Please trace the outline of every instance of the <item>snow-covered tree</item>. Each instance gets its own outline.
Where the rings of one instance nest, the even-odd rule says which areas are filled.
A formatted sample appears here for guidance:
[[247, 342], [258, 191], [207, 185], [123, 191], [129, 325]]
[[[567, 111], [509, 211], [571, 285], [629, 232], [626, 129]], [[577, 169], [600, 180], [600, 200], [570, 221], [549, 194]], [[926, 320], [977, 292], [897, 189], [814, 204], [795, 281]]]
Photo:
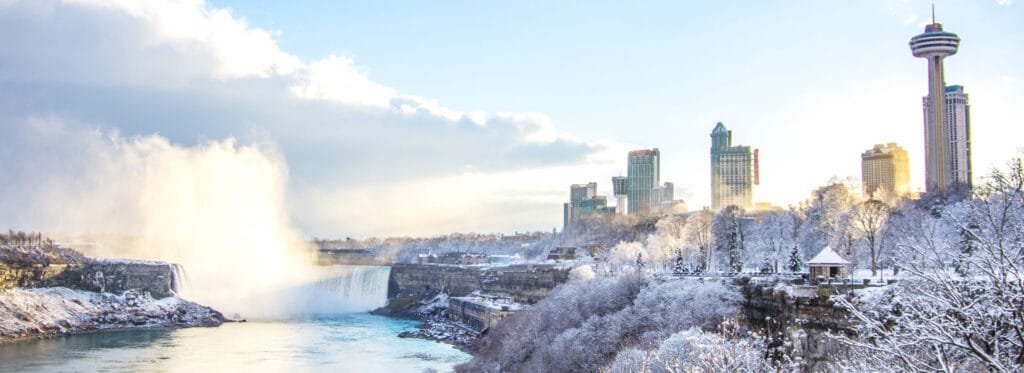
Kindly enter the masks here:
[[743, 271], [745, 252], [745, 232], [742, 214], [742, 210], [734, 206], [730, 206], [720, 211], [715, 217], [712, 229], [714, 237], [715, 248], [716, 252], [722, 253], [725, 257], [725, 262], [728, 268], [732, 272], [737, 273]]
[[751, 230], [746, 247], [749, 254], [747, 260], [760, 263], [761, 273], [776, 273], [780, 271], [780, 262], [784, 267], [790, 253], [790, 249], [796, 246], [796, 236], [798, 221], [796, 214], [791, 211], [783, 211], [779, 212], [768, 212], [761, 215], [757, 224]]
[[703, 272], [712, 270], [714, 245], [713, 244], [712, 226], [714, 221], [714, 214], [707, 210], [701, 210], [690, 215], [687, 220], [684, 228], [686, 236], [686, 242], [698, 252], [698, 263], [696, 267], [696, 272]]
[[845, 257], [851, 258], [855, 241], [853, 233], [849, 225], [850, 212], [856, 201], [848, 186], [842, 183], [832, 183], [815, 191], [811, 199], [802, 204], [801, 212], [804, 217], [799, 240], [804, 255], [804, 259], [808, 259], [824, 246], [830, 246]]
[[674, 215], [668, 215], [658, 220], [655, 226], [656, 230], [647, 237], [645, 246], [646, 248], [646, 258], [651, 267], [657, 270], [666, 269], [675, 265], [675, 261], [682, 251], [696, 251], [685, 246], [686, 242], [685, 226], [686, 222], [684, 218]]
[[606, 371], [619, 373], [646, 372], [670, 373], [679, 372], [758, 372], [772, 370], [764, 356], [764, 345], [761, 339], [753, 338], [727, 338], [719, 334], [692, 328], [675, 334], [661, 342], [656, 350], [644, 351], [634, 348], [621, 351]]
[[[975, 198], [944, 206], [929, 206], [905, 212], [898, 222], [899, 238], [897, 260], [905, 275], [896, 286], [887, 287], [884, 292], [867, 294], [855, 299], [839, 298], [839, 304], [847, 308], [860, 323], [857, 338], [839, 338], [853, 347], [854, 357], [845, 363], [855, 369], [910, 371], [972, 371], [1017, 372], [1024, 370], [1024, 166], [1019, 158], [1010, 163], [1009, 171], [996, 171], [976, 193]], [[971, 249], [966, 255], [962, 249], [963, 237], [970, 237]]]
[[794, 273], [802, 271], [804, 266], [803, 255], [797, 246], [792, 246], [789, 257], [787, 263], [786, 269]]
[[[515, 313], [500, 323], [481, 339], [479, 351], [471, 362], [457, 367], [458, 371], [485, 372], [516, 371], [597, 372], [607, 368], [617, 357], [628, 358], [622, 351], [654, 351], [657, 357], [657, 347], [678, 332], [692, 330], [690, 335], [701, 340], [715, 337], [723, 322], [734, 317], [743, 298], [733, 285], [690, 278], [662, 282], [628, 273], [615, 277], [598, 277], [588, 282], [565, 283], [531, 308]], [[701, 343], [700, 353], [720, 350], [704, 350]], [[667, 347], [678, 353], [674, 344]]]
[[673, 265], [673, 274], [677, 276], [685, 275], [691, 273], [690, 268], [687, 266], [685, 258], [681, 249], [676, 253]]

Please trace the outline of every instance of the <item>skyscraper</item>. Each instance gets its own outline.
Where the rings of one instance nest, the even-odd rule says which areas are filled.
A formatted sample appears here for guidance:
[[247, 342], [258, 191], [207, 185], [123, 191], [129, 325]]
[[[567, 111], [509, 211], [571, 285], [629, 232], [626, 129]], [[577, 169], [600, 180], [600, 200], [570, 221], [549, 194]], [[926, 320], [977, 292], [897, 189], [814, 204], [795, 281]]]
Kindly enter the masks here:
[[711, 180], [712, 210], [717, 211], [729, 206], [734, 206], [750, 210], [753, 206], [753, 187], [756, 183], [754, 177], [754, 161], [751, 148], [747, 146], [732, 146], [732, 133], [719, 121], [710, 135], [712, 140], [711, 152]]
[[626, 214], [628, 201], [627, 199], [628, 191], [628, 178], [621, 176], [612, 177], [613, 193], [614, 197], [616, 200], [616, 213], [621, 214]]
[[670, 206], [673, 201], [674, 203], [674, 183], [670, 182], [665, 182], [663, 185], [654, 187], [652, 191], [652, 208], [659, 208], [666, 207], [666, 205]]
[[590, 182], [586, 184], [573, 184], [570, 188], [570, 222], [576, 222], [582, 214], [585, 201], [589, 200], [596, 197], [596, 192], [597, 186], [596, 182]]
[[[944, 99], [945, 141], [942, 143], [946, 146], [944, 150], [947, 158], [947, 165], [949, 169], [947, 184], [948, 188], [957, 191], [963, 191], [972, 187], [970, 128], [970, 122], [968, 96], [964, 91], [963, 86], [956, 85], [945, 86]], [[924, 116], [927, 124], [930, 120], [930, 97], [923, 97]]]
[[893, 194], [899, 196], [907, 194], [910, 190], [909, 181], [910, 175], [908, 155], [906, 151], [895, 143], [873, 145], [874, 147], [862, 153], [862, 174], [863, 194], [868, 197], [874, 197], [880, 192]]
[[946, 124], [945, 86], [943, 60], [957, 52], [960, 39], [956, 34], [944, 31], [941, 24], [935, 22], [933, 9], [933, 22], [925, 27], [924, 33], [914, 36], [909, 43], [913, 56], [928, 59], [929, 88], [924, 107], [926, 178], [925, 183], [928, 193], [944, 194], [957, 186], [951, 165], [949, 133]]
[[645, 214], [651, 211], [652, 191], [654, 187], [660, 184], [660, 151], [656, 148], [652, 149], [630, 151], [628, 155], [627, 178], [627, 186], [628, 210], [629, 214]]
[[563, 232], [567, 230], [569, 228], [571, 221], [571, 211], [572, 211], [570, 203], [563, 203]]

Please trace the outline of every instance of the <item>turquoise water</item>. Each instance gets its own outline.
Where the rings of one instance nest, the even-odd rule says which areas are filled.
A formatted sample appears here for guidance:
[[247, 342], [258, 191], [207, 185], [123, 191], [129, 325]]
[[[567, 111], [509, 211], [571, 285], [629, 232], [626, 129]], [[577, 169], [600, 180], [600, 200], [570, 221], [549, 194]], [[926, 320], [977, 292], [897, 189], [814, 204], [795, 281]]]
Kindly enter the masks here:
[[471, 356], [448, 345], [426, 340], [397, 338], [399, 332], [413, 329], [417, 323], [366, 314], [342, 314], [285, 321], [233, 323], [211, 328], [110, 332], [63, 337], [49, 340], [29, 341], [0, 346], [0, 372], [110, 371], [233, 372], [419, 372], [429, 369], [448, 372], [454, 365], [468, 360]]

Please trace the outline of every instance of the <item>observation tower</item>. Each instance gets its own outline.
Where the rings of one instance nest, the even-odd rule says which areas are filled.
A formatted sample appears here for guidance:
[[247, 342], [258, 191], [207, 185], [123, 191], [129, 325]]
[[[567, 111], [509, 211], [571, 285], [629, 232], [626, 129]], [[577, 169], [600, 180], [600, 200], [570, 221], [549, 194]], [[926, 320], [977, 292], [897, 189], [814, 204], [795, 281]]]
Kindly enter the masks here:
[[943, 59], [957, 53], [960, 40], [957, 34], [944, 31], [941, 24], [935, 21], [933, 5], [932, 10], [932, 24], [926, 25], [924, 33], [914, 36], [909, 43], [913, 56], [928, 59], [928, 74], [929, 88], [924, 111], [925, 125], [926, 190], [930, 193], [945, 194], [953, 181], [952, 168], [949, 161], [947, 136], [945, 126], [946, 121], [944, 69], [943, 64]]

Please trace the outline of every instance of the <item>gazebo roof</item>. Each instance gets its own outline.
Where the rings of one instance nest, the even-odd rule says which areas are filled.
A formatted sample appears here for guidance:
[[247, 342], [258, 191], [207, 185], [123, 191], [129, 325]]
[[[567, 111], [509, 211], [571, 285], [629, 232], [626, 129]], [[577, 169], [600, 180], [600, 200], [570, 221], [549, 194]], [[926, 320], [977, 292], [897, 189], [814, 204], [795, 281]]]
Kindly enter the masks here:
[[806, 263], [809, 265], [848, 265], [851, 263], [844, 259], [835, 252], [830, 247], [826, 246], [813, 258]]

